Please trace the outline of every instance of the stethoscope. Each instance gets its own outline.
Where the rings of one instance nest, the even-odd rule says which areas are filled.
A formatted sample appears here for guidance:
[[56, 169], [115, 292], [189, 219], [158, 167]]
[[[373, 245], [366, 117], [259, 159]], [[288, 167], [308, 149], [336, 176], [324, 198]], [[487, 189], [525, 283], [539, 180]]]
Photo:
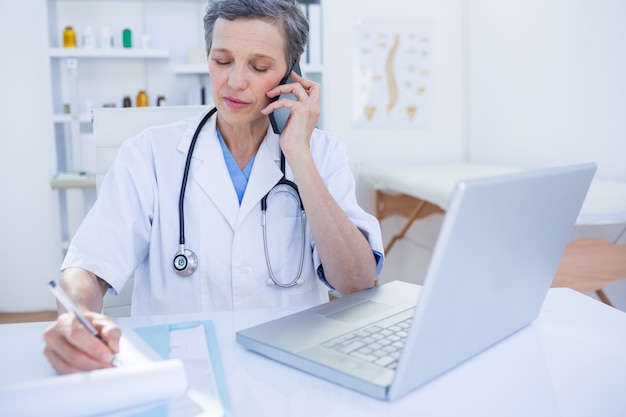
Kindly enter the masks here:
[[[285, 158], [281, 149], [280, 168], [283, 176], [261, 200], [261, 217], [263, 232], [263, 239], [266, 262], [269, 274], [267, 285], [276, 285], [283, 288], [287, 288], [303, 284], [304, 280], [301, 276], [303, 268], [305, 248], [306, 243], [305, 238], [305, 234], [306, 218], [304, 208], [299, 193], [297, 185], [293, 182], [286, 179], [285, 172]], [[279, 281], [276, 277], [271, 265], [267, 240], [267, 227], [266, 220], [267, 202], [270, 192], [280, 185], [284, 185], [290, 188], [293, 192], [281, 191], [278, 192], [286, 192], [295, 199], [301, 212], [301, 222], [302, 242], [301, 246], [299, 267], [298, 272], [294, 279], [286, 283]], [[190, 275], [197, 269], [198, 263], [198, 258], [194, 252], [185, 248], [184, 225], [184, 199], [191, 161], [196, 142], [200, 132], [210, 117], [216, 113], [217, 109], [214, 106], [203, 118], [196, 129], [191, 142], [187, 156], [182, 180], [178, 206], [179, 210], [179, 240], [180, 250], [175, 256], [173, 262], [174, 269], [178, 275], [185, 277]]]

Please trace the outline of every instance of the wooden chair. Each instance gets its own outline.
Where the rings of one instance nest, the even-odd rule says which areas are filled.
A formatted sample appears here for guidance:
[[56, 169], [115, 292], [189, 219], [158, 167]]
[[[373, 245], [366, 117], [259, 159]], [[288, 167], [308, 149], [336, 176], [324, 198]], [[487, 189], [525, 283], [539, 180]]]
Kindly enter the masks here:
[[553, 287], [567, 287], [582, 292], [595, 292], [599, 299], [608, 305], [612, 305], [602, 288], [615, 281], [626, 278], [626, 245], [616, 245], [597, 238], [583, 238], [570, 243], [567, 247], [552, 284]]

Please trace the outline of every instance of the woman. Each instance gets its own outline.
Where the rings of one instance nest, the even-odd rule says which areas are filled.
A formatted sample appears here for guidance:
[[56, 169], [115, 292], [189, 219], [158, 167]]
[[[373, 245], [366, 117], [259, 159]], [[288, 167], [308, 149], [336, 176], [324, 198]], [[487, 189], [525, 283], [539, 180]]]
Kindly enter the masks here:
[[[64, 262], [61, 284], [109, 344], [109, 349], [85, 331], [71, 314], [62, 314], [45, 333], [47, 358], [61, 374], [110, 366], [111, 356], [118, 348], [120, 330], [109, 318], [93, 312], [101, 311], [105, 291], [119, 292], [133, 271], [135, 275], [132, 309], [134, 315], [182, 313], [234, 309], [318, 304], [327, 300], [329, 287], [345, 294], [371, 287], [383, 264], [380, 227], [375, 218], [362, 210], [356, 202], [354, 184], [342, 143], [316, 128], [320, 109], [320, 85], [291, 72], [294, 84], [279, 85], [303, 51], [308, 32], [307, 22], [294, 0], [210, 0], [204, 21], [213, 101], [217, 111], [169, 125], [152, 128], [125, 142], [102, 186], [98, 200], [78, 230]], [[197, 137], [189, 164], [189, 175], [184, 192], [185, 242], [179, 242], [179, 197], [188, 154], [195, 133]], [[285, 159], [284, 177], [296, 183], [305, 213], [306, 227], [302, 229], [294, 192], [274, 186], [281, 178], [281, 151]], [[283, 106], [292, 112], [280, 137], [271, 130], [268, 115]], [[267, 231], [261, 227], [261, 201], [267, 193]], [[192, 260], [189, 247], [196, 251], [197, 269], [192, 273], [185, 269]], [[272, 98], [291, 92], [298, 100]], [[182, 268], [182, 278], [175, 269]]]

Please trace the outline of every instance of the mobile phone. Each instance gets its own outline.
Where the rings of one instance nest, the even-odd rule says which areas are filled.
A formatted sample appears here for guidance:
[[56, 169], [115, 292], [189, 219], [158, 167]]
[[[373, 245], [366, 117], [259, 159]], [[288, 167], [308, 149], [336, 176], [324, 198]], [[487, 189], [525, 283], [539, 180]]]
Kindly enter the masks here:
[[[290, 109], [284, 107], [276, 110], [269, 114], [270, 122], [272, 126], [274, 133], [278, 134], [282, 133], [282, 132], [290, 114]], [[290, 94], [282, 94], [272, 99], [271, 103], [281, 98], [286, 98], [297, 101], [297, 99], [294, 94], [288, 93]], [[291, 79], [291, 71], [290, 71], [288, 75], [283, 78], [279, 84], [279, 85], [283, 85], [295, 82]], [[292, 67], [292, 71], [296, 72], [299, 75], [301, 75], [300, 67], [298, 62], [296, 61]]]

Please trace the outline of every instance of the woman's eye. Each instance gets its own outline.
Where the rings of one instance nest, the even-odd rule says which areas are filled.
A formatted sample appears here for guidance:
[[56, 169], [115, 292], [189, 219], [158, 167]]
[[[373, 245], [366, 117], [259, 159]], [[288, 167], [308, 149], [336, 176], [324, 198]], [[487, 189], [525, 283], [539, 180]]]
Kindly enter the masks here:
[[258, 72], [265, 72], [269, 69], [262, 67], [257, 67], [253, 66], [253, 69]]
[[224, 60], [214, 59], [215, 64], [220, 65], [227, 65], [231, 62]]

